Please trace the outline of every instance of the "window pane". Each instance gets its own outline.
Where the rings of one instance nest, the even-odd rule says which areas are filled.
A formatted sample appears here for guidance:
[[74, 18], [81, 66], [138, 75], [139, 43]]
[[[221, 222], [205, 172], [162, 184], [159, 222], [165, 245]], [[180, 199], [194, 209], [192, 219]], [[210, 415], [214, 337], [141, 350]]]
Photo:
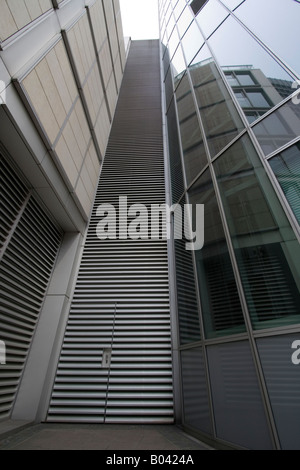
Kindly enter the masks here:
[[177, 21], [183, 10], [186, 6], [185, 0], [179, 0], [175, 7], [174, 11], [176, 19]]
[[281, 102], [283, 98], [271, 80], [276, 79], [285, 84], [288, 96], [293, 92], [292, 85], [293, 79], [255, 40], [233, 17], [229, 17], [222, 25], [210, 38], [209, 42], [216, 56], [219, 63], [224, 69], [225, 72], [231, 71], [237, 74], [246, 73], [250, 73], [257, 86], [256, 91], [261, 93], [266, 97], [268, 104], [266, 110]]
[[239, 83], [236, 77], [231, 74], [226, 74], [226, 78], [228, 82], [230, 85], [230, 86], [234, 87], [235, 86], [239, 86]]
[[235, 95], [239, 103], [242, 108], [247, 108], [251, 107], [250, 101], [249, 100], [245, 95], [244, 93], [235, 91]]
[[247, 95], [252, 104], [253, 107], [258, 108], [270, 108], [270, 105], [263, 95], [262, 92], [247, 92]]
[[191, 23], [193, 19], [192, 13], [191, 12], [188, 6], [187, 6], [179, 18], [177, 23], [180, 35], [182, 37]]
[[185, 75], [181, 81], [176, 91], [177, 101], [177, 105], [180, 128], [181, 139], [187, 182], [188, 186], [207, 163], [207, 159], [201, 134], [197, 115], [191, 91], [189, 85], [188, 75]]
[[258, 140], [266, 155], [278, 149], [300, 135], [300, 106], [290, 101], [281, 107], [254, 127], [253, 130]]
[[299, 27], [300, 5], [298, 2], [287, 0], [247, 0], [234, 12], [240, 19], [281, 58], [297, 72], [300, 73], [300, 57], [299, 53], [295, 53], [295, 41], [299, 33]]
[[190, 71], [200, 112], [206, 135], [212, 156], [215, 155], [243, 129], [243, 124], [213, 60], [209, 54], [208, 48], [204, 46], [196, 57], [190, 67]]
[[182, 77], [178, 77], [186, 68], [184, 58], [182, 51], [181, 46], [179, 45], [171, 61], [171, 69], [175, 82]]
[[191, 25], [182, 39], [182, 42], [184, 50], [186, 56], [187, 64], [189, 64], [199, 50], [202, 45], [203, 45], [204, 41], [199, 29], [195, 21], [191, 24]]
[[277, 178], [289, 204], [293, 211], [300, 225], [300, 142], [280, 154], [270, 159], [269, 163], [274, 173]]
[[212, 32], [213, 32], [228, 15], [228, 11], [216, 0], [209, 0], [205, 6], [202, 9], [197, 16], [197, 20], [207, 38]]
[[250, 315], [255, 329], [259, 329], [291, 324], [300, 323], [300, 298], [299, 294], [300, 264], [300, 247], [256, 152], [248, 137], [245, 136], [224, 153], [214, 164], [227, 221], [231, 234]]
[[229, 8], [233, 10], [234, 9], [243, 1], [245, 0], [222, 0], [223, 3]]
[[179, 43], [179, 39], [176, 27], [173, 31], [173, 32], [169, 41], [168, 47], [169, 49], [169, 56], [172, 58], [177, 47]]
[[242, 86], [250, 86], [255, 85], [255, 83], [250, 75], [251, 74], [245, 74], [237, 73], [236, 76], [239, 82]]
[[217, 437], [221, 438], [227, 441], [235, 443], [250, 449], [263, 450], [272, 449], [272, 446], [256, 373], [249, 344], [245, 341], [212, 346], [207, 348], [214, 410], [215, 416]]
[[[195, 252], [197, 266], [198, 278], [202, 311], [206, 337], [210, 338], [243, 332], [245, 331], [245, 325], [235, 280], [227, 246], [224, 232], [214, 190], [211, 179], [209, 170], [206, 170], [192, 187], [189, 191], [189, 198], [190, 202], [194, 207], [198, 204], [204, 204], [205, 209], [204, 240], [205, 240], [203, 248]], [[193, 220], [195, 231], [196, 221]]]

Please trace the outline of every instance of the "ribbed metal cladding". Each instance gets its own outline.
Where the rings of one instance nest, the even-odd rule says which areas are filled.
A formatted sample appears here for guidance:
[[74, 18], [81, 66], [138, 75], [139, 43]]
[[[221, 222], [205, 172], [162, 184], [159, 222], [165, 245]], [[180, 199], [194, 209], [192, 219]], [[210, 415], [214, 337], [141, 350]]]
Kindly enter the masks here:
[[35, 330], [62, 238], [62, 233], [54, 224], [17, 175], [14, 170], [0, 153], [0, 212], [1, 226], [0, 249], [0, 340], [5, 342], [6, 348], [6, 365], [0, 365], [0, 420], [9, 418]]
[[[118, 210], [119, 196], [128, 196], [128, 208], [134, 203], [145, 204], [150, 215], [150, 204], [164, 204], [165, 197], [159, 59], [159, 41], [137, 41], [132, 43], [93, 210], [60, 357], [48, 414], [48, 421], [72, 422], [125, 423], [173, 423], [172, 367], [169, 300], [167, 245], [166, 239], [121, 240], [117, 239], [99, 241], [96, 234], [97, 223], [101, 220], [96, 214], [98, 206], [105, 203], [111, 204], [116, 208], [117, 227], [122, 216]], [[137, 216], [128, 219], [128, 225]], [[111, 349], [111, 361], [109, 367], [109, 355]], [[108, 360], [105, 365], [105, 352]]]

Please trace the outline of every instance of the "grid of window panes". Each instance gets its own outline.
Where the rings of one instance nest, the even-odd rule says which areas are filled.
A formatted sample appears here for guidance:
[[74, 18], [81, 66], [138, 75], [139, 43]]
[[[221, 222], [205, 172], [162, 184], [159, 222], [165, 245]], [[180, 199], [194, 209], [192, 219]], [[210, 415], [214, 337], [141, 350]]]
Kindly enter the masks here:
[[[292, 0], [225, 0], [193, 1], [189, 0], [159, 0], [160, 20], [170, 158], [173, 203], [205, 204], [205, 238], [204, 247], [183, 259], [184, 251], [175, 251], [178, 286], [182, 277], [181, 266], [190, 269], [195, 277], [200, 323], [194, 325], [193, 334], [186, 335], [186, 318], [179, 314], [179, 325], [182, 348], [182, 369], [185, 421], [187, 425], [237, 445], [249, 448], [288, 448], [289, 436], [297, 428], [300, 433], [300, 399], [288, 401], [288, 389], [294, 389], [292, 361], [286, 363], [287, 389], [280, 388], [276, 402], [276, 390], [267, 388], [272, 381], [272, 365], [263, 356], [265, 350], [280, 338], [287, 339], [290, 332], [297, 332], [300, 341], [300, 250], [299, 246], [300, 196], [300, 96], [297, 90], [300, 77], [300, 57], [295, 51], [300, 4]], [[251, 390], [246, 403], [238, 393], [238, 381], [243, 379], [242, 365], [232, 357], [232, 376], [226, 372], [233, 350], [242, 357], [249, 349], [248, 368], [251, 373]], [[196, 394], [197, 370], [186, 359], [200, 357], [209, 381], [208, 388], [201, 386], [201, 400]], [[188, 309], [189, 295], [178, 289], [178, 304]], [[210, 424], [197, 424], [196, 415], [211, 416], [214, 427]], [[223, 365], [216, 378], [216, 360], [224, 351]], [[287, 408], [291, 426], [278, 416]], [[190, 305], [191, 311], [196, 308], [194, 293]], [[266, 386], [269, 394], [262, 394], [258, 391]]]

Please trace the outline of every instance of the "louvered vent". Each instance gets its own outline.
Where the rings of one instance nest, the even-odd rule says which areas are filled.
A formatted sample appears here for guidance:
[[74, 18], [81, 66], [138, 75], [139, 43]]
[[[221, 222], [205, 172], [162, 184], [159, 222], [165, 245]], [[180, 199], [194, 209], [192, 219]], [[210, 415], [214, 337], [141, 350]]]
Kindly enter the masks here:
[[90, 223], [60, 357], [48, 415], [48, 421], [72, 422], [125, 423], [168, 423], [173, 421], [172, 375], [167, 248], [166, 240], [124, 240], [114, 239], [100, 241], [96, 235], [97, 224], [101, 219], [96, 216], [97, 207], [104, 203], [111, 204], [116, 208], [117, 226], [123, 217], [118, 210], [119, 196], [128, 196], [128, 207], [135, 203], [145, 204], [149, 210], [151, 204], [165, 203], [160, 83], [159, 78], [159, 47], [157, 41], [141, 41], [132, 43], [113, 125]]
[[2, 246], [0, 264], [0, 340], [5, 342], [6, 348], [6, 365], [0, 365], [0, 419], [9, 417], [10, 413], [29, 348], [57, 254], [61, 239], [61, 234], [27, 190], [15, 173], [1, 155], [0, 159], [1, 187], [1, 197], [0, 201], [1, 213], [1, 242]]

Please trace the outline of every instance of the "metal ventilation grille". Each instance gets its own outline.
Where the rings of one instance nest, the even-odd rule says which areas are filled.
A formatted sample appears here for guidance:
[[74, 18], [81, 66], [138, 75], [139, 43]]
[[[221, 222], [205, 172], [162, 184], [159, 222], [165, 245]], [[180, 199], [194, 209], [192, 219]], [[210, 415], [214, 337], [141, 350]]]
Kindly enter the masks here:
[[48, 218], [35, 200], [30, 196], [28, 191], [1, 156], [1, 159], [1, 211], [1, 215], [5, 228], [3, 233], [5, 237], [0, 265], [0, 339], [6, 343], [6, 365], [0, 365], [0, 419], [9, 417], [32, 338], [61, 240], [61, 234]]
[[118, 210], [119, 196], [128, 196], [128, 207], [135, 203], [145, 204], [149, 209], [151, 204], [165, 203], [165, 195], [159, 69], [159, 50], [157, 41], [140, 41], [132, 44], [94, 206], [66, 330], [48, 414], [48, 421], [72, 422], [125, 423], [169, 423], [173, 421], [172, 368], [170, 326], [167, 244], [165, 239], [123, 240], [116, 239], [99, 241], [95, 233], [100, 218], [96, 216], [97, 207], [104, 203], [112, 204], [116, 209], [117, 228], [123, 216]]
[[0, 156], [0, 186], [1, 190], [0, 205], [0, 218], [1, 222], [0, 241], [0, 249], [2, 248], [8, 237], [9, 233], [28, 194], [28, 190], [23, 184], [1, 155]]

